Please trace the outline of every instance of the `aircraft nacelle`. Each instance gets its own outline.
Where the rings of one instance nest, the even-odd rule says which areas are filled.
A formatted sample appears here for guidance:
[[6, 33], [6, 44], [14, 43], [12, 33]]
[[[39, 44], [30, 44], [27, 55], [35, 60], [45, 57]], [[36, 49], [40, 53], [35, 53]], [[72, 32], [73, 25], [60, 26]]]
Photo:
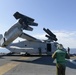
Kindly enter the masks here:
[[18, 19], [16, 23], [7, 31], [4, 33], [4, 36], [0, 35], [0, 46], [4, 47], [7, 46], [12, 42], [23, 33], [23, 30], [28, 30], [32, 31], [34, 29], [28, 25], [35, 26], [39, 25], [33, 21], [35, 20], [31, 18], [21, 14], [18, 12], [17, 11], [14, 15], [15, 18]]

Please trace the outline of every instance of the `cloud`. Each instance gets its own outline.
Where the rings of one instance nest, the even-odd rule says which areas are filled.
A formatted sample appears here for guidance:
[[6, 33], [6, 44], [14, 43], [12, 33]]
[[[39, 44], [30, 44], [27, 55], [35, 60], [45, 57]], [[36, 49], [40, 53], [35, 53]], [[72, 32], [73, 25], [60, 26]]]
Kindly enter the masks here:
[[67, 31], [58, 31], [56, 32], [55, 32], [58, 39], [58, 42], [63, 44], [65, 48], [66, 47], [76, 48], [76, 43], [75, 45], [76, 41], [76, 31], [69, 32]]
[[[69, 47], [72, 48], [76, 48], [76, 31], [68, 32], [70, 31], [57, 31], [53, 30], [54, 35], [55, 34], [58, 39], [58, 41], [56, 41], [64, 45], [65, 48]], [[45, 33], [41, 34], [39, 34], [33, 35], [33, 36], [39, 39], [44, 39], [44, 40], [48, 38], [45, 37]]]

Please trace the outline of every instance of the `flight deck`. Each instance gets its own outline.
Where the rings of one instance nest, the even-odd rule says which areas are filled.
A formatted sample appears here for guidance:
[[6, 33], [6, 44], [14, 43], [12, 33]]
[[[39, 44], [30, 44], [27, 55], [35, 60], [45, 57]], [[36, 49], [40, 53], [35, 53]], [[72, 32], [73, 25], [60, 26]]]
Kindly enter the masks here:
[[[55, 60], [52, 59], [51, 56], [4, 56], [0, 58], [0, 75], [56, 75], [56, 71]], [[67, 61], [66, 74], [67, 75], [75, 75], [76, 73], [76, 64], [70, 63], [72, 62]], [[76, 57], [74, 57], [70, 58], [74, 60], [75, 63], [76, 61]]]

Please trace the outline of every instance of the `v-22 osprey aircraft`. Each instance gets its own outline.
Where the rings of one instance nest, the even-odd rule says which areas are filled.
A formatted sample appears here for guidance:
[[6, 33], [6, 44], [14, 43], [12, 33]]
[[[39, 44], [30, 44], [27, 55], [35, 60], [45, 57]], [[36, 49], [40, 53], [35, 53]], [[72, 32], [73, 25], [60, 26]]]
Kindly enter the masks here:
[[[57, 41], [56, 43], [57, 39], [55, 34], [54, 34], [48, 29], [43, 28], [43, 30], [49, 35], [45, 35], [48, 39], [43, 41], [34, 37], [29, 35], [29, 34], [24, 33], [23, 30], [27, 30], [31, 31], [34, 29], [30, 26], [38, 26], [38, 23], [34, 22], [34, 19], [24, 15], [18, 12], [17, 12], [13, 15], [17, 20], [17, 21], [9, 30], [4, 33], [4, 37], [1, 33], [0, 36], [0, 47], [1, 47], [5, 48], [9, 50], [13, 53], [19, 53], [24, 52], [30, 54], [44, 54], [42, 53], [47, 54], [51, 54], [55, 51], [57, 47], [56, 48]], [[13, 43], [14, 40], [18, 38], [19, 37], [25, 39], [24, 41], [16, 42], [18, 43]]]

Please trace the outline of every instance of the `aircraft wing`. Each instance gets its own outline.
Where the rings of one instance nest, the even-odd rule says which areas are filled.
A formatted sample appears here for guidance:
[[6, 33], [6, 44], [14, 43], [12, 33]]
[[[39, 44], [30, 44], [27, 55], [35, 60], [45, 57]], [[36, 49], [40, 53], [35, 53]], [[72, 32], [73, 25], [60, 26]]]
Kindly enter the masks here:
[[25, 39], [29, 41], [41, 41], [25, 33], [23, 33], [18, 37]]

